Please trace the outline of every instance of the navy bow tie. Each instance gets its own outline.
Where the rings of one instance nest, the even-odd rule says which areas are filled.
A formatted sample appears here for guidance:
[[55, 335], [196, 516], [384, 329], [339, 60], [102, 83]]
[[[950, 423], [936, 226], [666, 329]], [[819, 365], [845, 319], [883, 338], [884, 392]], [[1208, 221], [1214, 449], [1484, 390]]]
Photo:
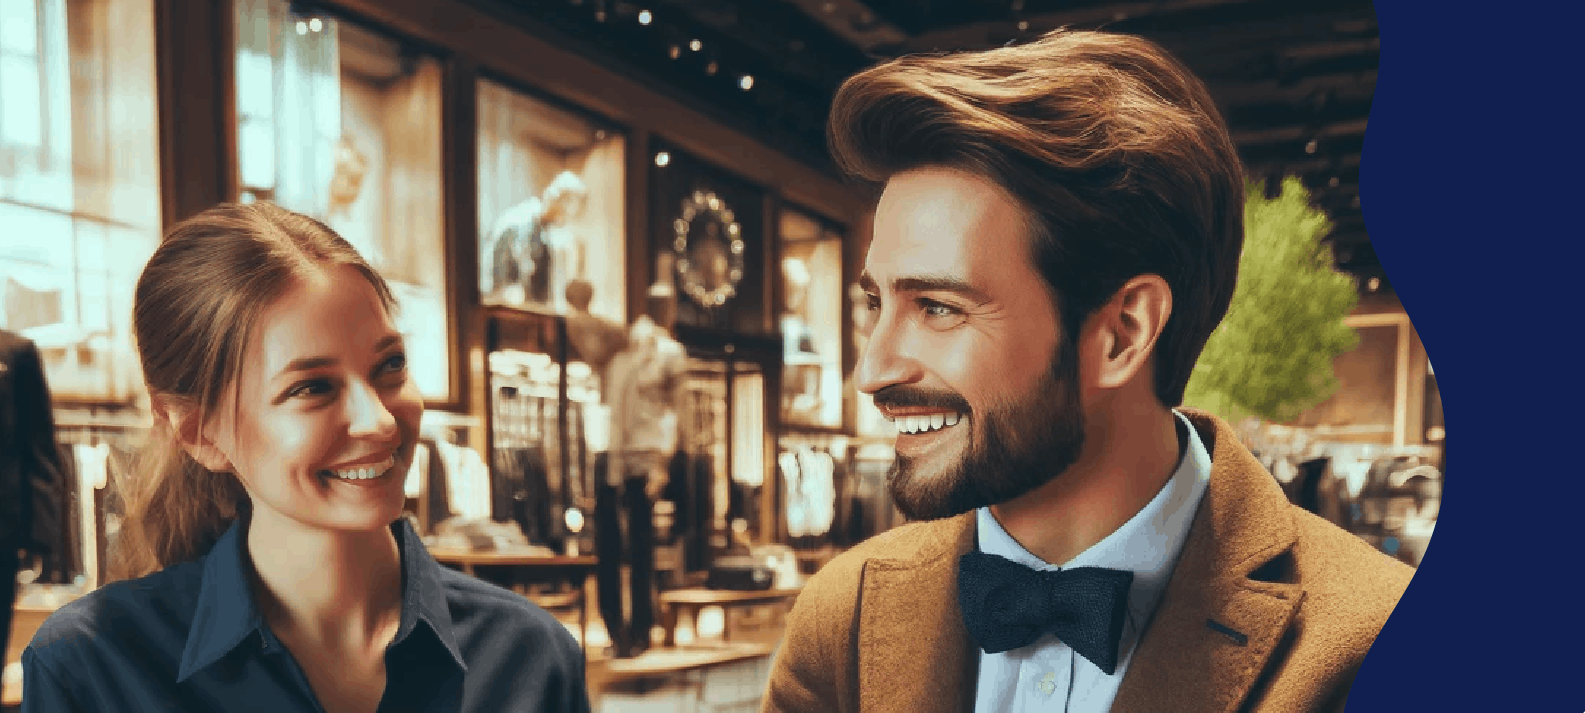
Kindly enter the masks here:
[[1092, 567], [1043, 572], [995, 555], [974, 551], [961, 556], [958, 573], [959, 603], [969, 633], [986, 653], [997, 654], [1031, 644], [1047, 632], [1053, 635], [1109, 675], [1115, 673], [1132, 572]]

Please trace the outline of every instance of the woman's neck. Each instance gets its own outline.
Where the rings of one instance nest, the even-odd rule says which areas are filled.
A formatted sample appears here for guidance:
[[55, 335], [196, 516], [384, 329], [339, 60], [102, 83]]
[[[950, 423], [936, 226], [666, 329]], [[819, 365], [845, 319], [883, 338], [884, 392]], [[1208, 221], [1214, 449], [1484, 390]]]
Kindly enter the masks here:
[[334, 532], [310, 528], [262, 509], [255, 509], [248, 531], [248, 549], [257, 578], [259, 607], [274, 633], [284, 639], [351, 655], [364, 653], [381, 655], [394, 636], [400, 618], [402, 586], [401, 555], [390, 527], [367, 533]]

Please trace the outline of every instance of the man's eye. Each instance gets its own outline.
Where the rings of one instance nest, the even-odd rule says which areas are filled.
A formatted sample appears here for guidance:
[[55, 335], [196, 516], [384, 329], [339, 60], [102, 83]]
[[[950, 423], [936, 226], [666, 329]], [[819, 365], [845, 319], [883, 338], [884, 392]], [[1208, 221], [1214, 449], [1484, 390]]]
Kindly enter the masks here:
[[930, 300], [921, 300], [920, 304], [922, 309], [927, 317], [936, 318], [943, 318], [955, 316], [961, 313], [956, 308], [937, 302]]
[[866, 308], [870, 311], [878, 311], [881, 307], [880, 297], [873, 295], [867, 295], [865, 296], [866, 304]]

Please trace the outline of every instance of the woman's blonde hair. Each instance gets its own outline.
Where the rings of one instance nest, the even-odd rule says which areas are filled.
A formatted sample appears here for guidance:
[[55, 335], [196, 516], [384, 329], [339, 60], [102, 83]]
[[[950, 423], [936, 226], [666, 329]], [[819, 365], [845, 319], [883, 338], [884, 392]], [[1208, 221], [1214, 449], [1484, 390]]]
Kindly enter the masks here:
[[[353, 267], [370, 282], [388, 312], [397, 306], [389, 286], [349, 243], [319, 221], [268, 203], [218, 205], [171, 228], [141, 273], [135, 288], [132, 328], [147, 388], [155, 403], [193, 409], [199, 423], [205, 423], [236, 390], [238, 374], [261, 315], [297, 280], [339, 266]], [[109, 580], [130, 579], [203, 555], [236, 519], [250, 512], [249, 498], [234, 474], [210, 472], [183, 449], [171, 424], [158, 413], [149, 437], [133, 465], [116, 484], [125, 511], [109, 567]]]

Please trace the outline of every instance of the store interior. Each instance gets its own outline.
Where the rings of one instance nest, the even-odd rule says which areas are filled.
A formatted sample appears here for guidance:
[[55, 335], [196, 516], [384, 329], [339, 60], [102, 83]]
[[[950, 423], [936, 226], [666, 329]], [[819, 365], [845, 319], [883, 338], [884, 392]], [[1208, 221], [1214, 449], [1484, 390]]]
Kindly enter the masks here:
[[[1168, 3], [1142, 14], [1133, 3], [970, 2], [950, 12], [900, 0], [729, 3], [463, 0], [5, 0], [0, 21], [0, 263], [0, 328], [34, 341], [44, 359], [58, 444], [69, 466], [59, 555], [23, 562], [5, 661], [3, 710], [20, 704], [20, 651], [49, 612], [103, 584], [121, 515], [114, 488], [152, 421], [130, 335], [131, 288], [165, 227], [221, 201], [270, 201], [319, 218], [356, 246], [396, 291], [412, 375], [426, 401], [422, 443], [406, 479], [409, 517], [442, 563], [521, 593], [555, 614], [584, 647], [596, 710], [756, 710], [787, 612], [804, 581], [841, 552], [904, 521], [885, 495], [895, 430], [850, 382], [863, 342], [855, 314], [872, 199], [840, 180], [823, 151], [823, 110], [836, 83], [879, 55], [991, 45], [1061, 25], [1154, 33], [1209, 77], [1252, 176], [1300, 175], [1331, 219], [1336, 268], [1357, 280], [1359, 303], [1346, 319], [1360, 343], [1332, 363], [1339, 388], [1289, 422], [1242, 421], [1243, 437], [1292, 499], [1412, 566], [1426, 554], [1445, 470], [1445, 427], [1433, 369], [1413, 326], [1369, 246], [1358, 204], [1358, 161], [1380, 45], [1370, 4]], [[623, 500], [607, 484], [625, 444], [650, 437], [645, 428], [664, 428], [666, 485], [650, 502]], [[1236, 51], [1189, 39], [1196, 26], [1245, 43]], [[654, 406], [668, 415], [636, 426], [624, 414]]]

